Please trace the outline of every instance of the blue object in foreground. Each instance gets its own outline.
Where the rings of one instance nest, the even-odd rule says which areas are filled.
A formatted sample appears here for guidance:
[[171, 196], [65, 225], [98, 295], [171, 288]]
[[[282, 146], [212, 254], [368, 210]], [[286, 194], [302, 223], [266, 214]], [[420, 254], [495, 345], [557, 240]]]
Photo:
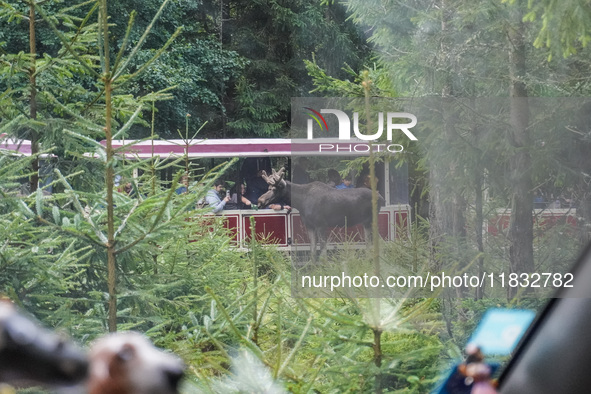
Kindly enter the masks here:
[[486, 312], [476, 330], [468, 342], [469, 345], [477, 345], [485, 355], [497, 355], [502, 356], [509, 355], [515, 348], [521, 338], [535, 317], [535, 311], [527, 310], [495, 309], [491, 309]]

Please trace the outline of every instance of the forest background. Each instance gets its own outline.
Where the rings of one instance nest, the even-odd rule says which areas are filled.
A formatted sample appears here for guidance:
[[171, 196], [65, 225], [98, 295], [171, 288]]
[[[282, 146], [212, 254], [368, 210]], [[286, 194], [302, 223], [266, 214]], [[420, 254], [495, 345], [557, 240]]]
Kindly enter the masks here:
[[[248, 253], [234, 250], [221, 226], [197, 235], [195, 229], [211, 223], [198, 212], [187, 210], [232, 163], [199, 174], [191, 186], [194, 194], [177, 196], [174, 192], [181, 172], [171, 184], [160, 184], [157, 174], [172, 164], [154, 159], [136, 162], [123, 161], [109, 145], [102, 147], [95, 141], [128, 138], [194, 136], [210, 138], [285, 137], [289, 130], [291, 96], [505, 98], [499, 109], [504, 126], [487, 130], [475, 115], [459, 128], [450, 117], [425, 129], [419, 146], [396, 159], [409, 165], [413, 226], [410, 236], [386, 246], [381, 260], [407, 267], [480, 271], [489, 266], [521, 273], [566, 269], [590, 238], [591, 199], [589, 75], [591, 11], [586, 1], [467, 1], [463, 0], [367, 1], [130, 1], [38, 2], [0, 2], [0, 133], [32, 140], [33, 156], [21, 158], [0, 152], [0, 291], [50, 326], [63, 330], [84, 344], [107, 331], [132, 329], [147, 333], [158, 345], [179, 353], [190, 367], [184, 391], [225, 392], [255, 384], [298, 392], [319, 391], [428, 392], [453, 363], [482, 312], [494, 304], [538, 308], [544, 301], [518, 298], [514, 291], [503, 294], [486, 289], [430, 298], [386, 299], [291, 299], [289, 261], [281, 253], [253, 242]], [[576, 209], [577, 224], [538, 229], [531, 219], [536, 194]], [[499, 208], [511, 208], [511, 223], [501, 237], [487, 238], [481, 229]], [[39, 160], [46, 153], [56, 158], [50, 196], [39, 186]], [[133, 169], [142, 169], [143, 177], [133, 182], [135, 197], [116, 191], [115, 174], [129, 179]], [[95, 150], [95, 159], [82, 155]], [[547, 108], [562, 107], [562, 114]]]

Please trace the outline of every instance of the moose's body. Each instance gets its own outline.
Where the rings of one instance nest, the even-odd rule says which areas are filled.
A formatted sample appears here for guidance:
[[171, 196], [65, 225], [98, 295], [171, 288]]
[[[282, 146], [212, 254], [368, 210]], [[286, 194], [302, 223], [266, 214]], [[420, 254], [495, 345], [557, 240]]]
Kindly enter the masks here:
[[299, 211], [304, 225], [308, 228], [354, 226], [361, 223], [364, 227], [370, 226], [372, 217], [371, 210], [371, 190], [366, 188], [344, 189], [339, 190], [320, 182], [314, 182], [304, 185], [292, 184], [286, 181], [288, 190], [291, 189], [291, 200], [287, 202]]
[[[327, 228], [336, 227], [348, 227], [360, 224], [364, 227], [366, 239], [370, 233], [369, 229], [372, 221], [372, 195], [371, 190], [366, 188], [344, 189], [336, 189], [320, 182], [313, 182], [302, 185], [283, 180], [284, 169], [278, 172], [274, 171], [272, 176], [263, 176], [269, 185], [269, 190], [258, 199], [259, 206], [265, 206], [280, 200], [297, 209], [307, 230], [311, 245], [312, 259], [315, 260], [316, 243], [321, 242], [321, 252], [324, 248], [325, 244], [324, 234]], [[384, 199], [379, 195], [378, 202], [378, 208], [384, 205]]]

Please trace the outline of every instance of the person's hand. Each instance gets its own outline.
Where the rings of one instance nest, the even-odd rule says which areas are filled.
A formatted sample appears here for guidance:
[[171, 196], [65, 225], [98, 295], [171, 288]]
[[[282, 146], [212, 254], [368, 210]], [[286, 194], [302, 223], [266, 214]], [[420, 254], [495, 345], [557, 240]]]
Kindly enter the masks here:
[[251, 201], [246, 198], [243, 195], [241, 198], [242, 203], [245, 205], [251, 206], [252, 205]]
[[222, 200], [226, 202], [226, 203], [230, 201], [232, 199], [228, 196], [227, 196]]
[[291, 207], [289, 205], [273, 204], [270, 207], [275, 210], [278, 211], [284, 209], [288, 211], [288, 212], [291, 211]]

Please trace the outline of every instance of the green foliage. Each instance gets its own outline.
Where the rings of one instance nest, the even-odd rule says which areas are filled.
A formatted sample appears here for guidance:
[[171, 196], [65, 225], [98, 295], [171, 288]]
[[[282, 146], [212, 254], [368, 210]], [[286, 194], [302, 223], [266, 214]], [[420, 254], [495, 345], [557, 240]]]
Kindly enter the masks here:
[[[510, 80], [506, 34], [508, 26], [516, 24], [514, 13], [527, 15], [528, 9], [524, 1], [509, 2], [487, 1], [479, 2], [478, 6], [466, 1], [443, 2], [441, 6], [433, 7], [431, 2], [417, 0], [407, 4], [394, 4], [384, 7], [381, 1], [362, 1], [352, 0], [347, 2], [353, 20], [360, 26], [376, 26], [368, 40], [373, 44], [379, 66], [387, 70], [400, 96], [440, 96], [443, 91], [458, 97], [507, 97]], [[526, 46], [527, 73], [523, 77], [532, 96], [562, 96], [581, 93], [588, 88], [588, 80], [580, 74], [579, 67], [588, 63], [588, 56], [585, 50], [578, 57], [566, 60], [556, 56], [550, 64], [546, 60], [549, 53]], [[572, 43], [570, 48], [580, 48], [581, 44], [574, 44], [573, 36], [583, 32], [589, 17], [588, 5], [583, 6], [575, 2], [531, 1], [531, 12], [539, 13], [544, 12], [543, 20], [536, 19], [524, 23], [525, 40], [531, 45], [551, 35], [552, 51], [568, 50], [569, 46], [560, 44], [562, 38]], [[579, 90], [573, 90], [575, 78]]]
[[[190, 125], [192, 133], [206, 120], [210, 123], [201, 135], [210, 137], [257, 135], [262, 136], [285, 136], [289, 115], [290, 97], [307, 95], [312, 86], [301, 60], [315, 56], [320, 66], [337, 76], [346, 76], [341, 69], [347, 63], [356, 69], [370, 51], [357, 29], [348, 19], [344, 8], [337, 4], [323, 4], [309, 0], [293, 2], [271, 1], [252, 2], [240, 0], [227, 1], [221, 5], [208, 0], [190, 3], [171, 1], [156, 23], [152, 23], [151, 16], [157, 13], [161, 5], [159, 1], [138, 2], [134, 0], [124, 0], [111, 5], [110, 21], [112, 57], [113, 62], [122, 52], [141, 42], [141, 47], [126, 68], [130, 72], [137, 70], [153, 56], [179, 28], [183, 28], [169, 50], [149, 67], [148, 72], [129, 82], [128, 91], [140, 95], [174, 86], [174, 101], [157, 102], [156, 131], [162, 137], [175, 137], [177, 129], [183, 129], [185, 114], [190, 113], [196, 121]], [[49, 91], [56, 97], [64, 97], [64, 105], [78, 105], [89, 111], [83, 104], [93, 100], [99, 92], [83, 63], [91, 68], [92, 64], [62, 47], [64, 41], [76, 52], [97, 55], [99, 43], [96, 38], [96, 14], [87, 20], [87, 11], [93, 6], [93, 2], [64, 7], [59, 1], [42, 4], [54, 24], [40, 23], [37, 29], [39, 72], [41, 91]], [[1, 37], [8, 55], [28, 50], [27, 8], [23, 3], [8, 2], [0, 15]], [[20, 60], [22, 73], [16, 75], [13, 69], [8, 83], [13, 86], [13, 94], [18, 94], [16, 88], [27, 89], [27, 55], [21, 54], [19, 59], [6, 58], [15, 67]], [[147, 125], [138, 123], [132, 129], [133, 138], [148, 136]], [[143, 31], [151, 25], [151, 34], [143, 37]], [[128, 25], [134, 8], [133, 23]], [[52, 141], [59, 145], [60, 137]]]
[[[588, 2], [580, 0], [568, 1], [554, 1], [544, 0], [540, 1], [528, 0], [528, 12], [522, 19], [527, 22], [534, 22], [537, 18], [541, 19], [542, 23], [537, 36], [533, 44], [536, 48], [547, 48], [551, 52], [548, 56], [548, 60], [552, 60], [552, 54], [559, 54], [566, 58], [575, 54], [585, 48], [591, 39], [590, 28], [591, 30], [591, 9]], [[506, 1], [513, 4], [515, 0]]]
[[[259, 391], [277, 381], [294, 392], [320, 391], [324, 392], [373, 391], [379, 375], [383, 386], [391, 390], [405, 389], [409, 392], [423, 393], [434, 383], [439, 373], [439, 359], [444, 348], [436, 336], [426, 330], [418, 330], [427, 302], [415, 301], [333, 299], [323, 300], [291, 298], [288, 261], [276, 251], [254, 244], [252, 250], [240, 260], [243, 272], [254, 272], [247, 265], [257, 266], [258, 277], [247, 274], [231, 287], [220, 287], [214, 279], [206, 289], [208, 296], [201, 298], [202, 309], [198, 312], [193, 309], [188, 315], [191, 319], [183, 330], [166, 339], [167, 347], [173, 348], [193, 366], [187, 386], [203, 392], [236, 392], [232, 387], [254, 387], [251, 391]], [[372, 360], [372, 327], [379, 324], [384, 331], [382, 342], [384, 361], [382, 367], [376, 367]], [[246, 364], [242, 355], [237, 361], [232, 358], [246, 350], [251, 362]], [[219, 378], [228, 374], [229, 365], [233, 365], [231, 377]], [[252, 379], [252, 373], [260, 377], [260, 381]]]
[[347, 75], [340, 69], [347, 63], [357, 68], [368, 53], [359, 34], [340, 5], [323, 5], [316, 1], [302, 0], [290, 2], [271, 0], [253, 2], [242, 0], [235, 0], [228, 3], [230, 20], [223, 28], [227, 34], [223, 40], [224, 46], [232, 49], [249, 61], [230, 96], [236, 107], [228, 112], [228, 128], [237, 136], [285, 136], [289, 122], [290, 98], [308, 95], [312, 87], [302, 60], [315, 58], [319, 65], [327, 69], [332, 75], [343, 76]]
[[[238, 95], [238, 103], [240, 107], [239, 113], [240, 119], [229, 122], [228, 126], [235, 129], [242, 135], [254, 135], [258, 137], [268, 137], [280, 135], [285, 122], [276, 122], [280, 112], [276, 104], [278, 99], [271, 92], [255, 90], [255, 84], [250, 84], [242, 77], [237, 84], [236, 88]], [[287, 84], [289, 84], [289, 80], [284, 80]], [[280, 100], [285, 103], [287, 100]]]
[[[231, 392], [233, 387], [274, 387], [278, 390], [285, 387], [294, 392], [373, 391], [379, 376], [380, 384], [390, 390], [420, 393], [428, 390], [439, 376], [439, 363], [445, 348], [436, 335], [438, 329], [429, 322], [436, 310], [429, 307], [432, 301], [411, 300], [299, 299], [290, 296], [289, 260], [278, 251], [253, 243], [248, 254], [234, 250], [227, 235], [218, 222], [195, 211], [186, 211], [207, 190], [196, 182], [190, 186], [191, 193], [174, 197], [167, 202], [166, 224], [119, 257], [118, 314], [120, 329], [133, 329], [147, 333], [158, 345], [172, 350], [183, 357], [190, 370], [182, 392]], [[102, 236], [91, 230], [104, 220], [104, 200], [99, 193], [67, 192], [46, 197], [41, 192], [24, 199], [5, 200], [0, 234], [8, 240], [0, 252], [6, 273], [1, 289], [50, 325], [59, 327], [84, 343], [106, 331], [105, 252], [95, 244]], [[169, 193], [164, 190], [148, 197], [144, 197], [143, 186], [138, 185], [139, 196], [133, 197], [120, 193], [115, 195], [117, 228], [126, 223], [119, 237], [119, 247], [124, 249], [127, 242], [142, 236], [159, 212]], [[373, 364], [372, 329], [382, 328], [383, 366], [378, 367]], [[410, 265], [414, 254], [404, 242], [398, 242], [387, 252], [398, 258], [406, 249]], [[77, 204], [85, 207], [86, 216], [76, 209]], [[130, 205], [137, 207], [126, 217]]]
[[[363, 97], [364, 93], [361, 84], [363, 80], [362, 72], [357, 72], [347, 65], [343, 70], [346, 71], [351, 80], [343, 80], [330, 76], [313, 61], [304, 61], [309, 75], [312, 77], [313, 82], [316, 87], [310, 93], [320, 93], [328, 97]], [[391, 80], [385, 69], [375, 67], [366, 70], [368, 79], [372, 81], [370, 93], [370, 97], [397, 97]]]
[[[156, 173], [181, 164], [155, 160], [128, 160], [98, 144], [108, 125], [115, 139], [147, 135], [146, 113], [157, 107], [156, 131], [170, 137], [185, 127], [188, 138], [207, 120], [215, 119], [202, 135], [279, 136], [286, 132], [290, 97], [312, 93], [352, 97], [364, 96], [360, 82], [371, 80], [371, 97], [393, 97], [400, 93], [428, 96], [450, 86], [455, 95], [505, 95], [507, 76], [503, 23], [511, 8], [488, 1], [479, 6], [457, 1], [447, 14], [423, 1], [383, 6], [381, 2], [349, 1], [355, 27], [335, 2], [231, 1], [223, 3], [170, 1], [164, 13], [159, 1], [126, 1], [110, 4], [110, 36], [101, 36], [93, 2], [62, 9], [61, 2], [45, 2], [37, 9], [44, 22], [39, 27], [39, 55], [36, 60], [39, 113], [37, 120], [27, 118], [29, 86], [25, 3], [4, 3], [0, 13], [2, 49], [0, 68], [0, 130], [24, 137], [33, 130], [41, 134], [42, 147], [55, 155], [51, 196], [41, 190], [29, 195], [21, 186], [33, 158], [0, 155], [0, 290], [44, 321], [86, 343], [107, 330], [108, 304], [112, 299], [107, 264], [109, 248], [115, 252], [117, 281], [115, 289], [118, 328], [144, 331], [159, 345], [179, 353], [190, 367], [185, 392], [232, 392], [251, 385], [253, 375], [267, 388], [297, 392], [356, 392], [360, 391], [427, 392], [440, 376], [442, 367], [453, 362], [484, 310], [492, 305], [538, 307], [542, 301], [503, 302], [504, 289], [486, 289], [487, 300], [387, 299], [357, 298], [311, 299], [292, 298], [289, 262], [284, 254], [253, 242], [247, 252], [236, 250], [220, 219], [193, 208], [225, 168], [224, 164], [201, 177], [194, 173], [189, 194], [174, 194], [181, 172], [170, 185], [157, 182]], [[441, 123], [425, 121], [422, 142], [430, 148], [417, 173], [433, 162], [445, 165], [447, 183], [442, 189], [449, 197], [457, 193], [472, 203], [482, 189], [473, 176], [486, 173], [491, 199], [482, 206], [483, 217], [493, 219], [497, 208], [506, 207], [510, 196], [503, 178], [511, 148], [503, 138], [506, 124], [482, 134], [477, 130], [488, 122], [468, 106], [458, 106], [452, 113], [466, 120], [447, 134], [440, 133]], [[431, 255], [428, 225], [419, 218], [410, 235], [385, 246], [382, 257], [383, 267], [418, 273], [435, 259], [463, 263], [463, 271], [477, 273], [479, 259], [500, 272], [507, 264], [508, 239], [490, 236], [481, 251], [477, 239], [484, 227], [471, 212], [475, 204], [466, 204], [465, 234], [446, 238]], [[538, 184], [550, 183], [559, 191], [576, 183], [576, 194], [585, 195], [587, 156], [589, 137], [584, 115], [579, 115], [566, 138], [559, 119], [546, 129], [536, 128], [532, 178]], [[534, 92], [545, 95], [588, 91], [587, 59], [540, 66], [541, 52], [528, 58], [530, 73], [524, 78]], [[537, 269], [562, 269], [573, 258], [578, 242], [569, 225], [537, 230], [535, 241]], [[370, 29], [378, 58], [375, 66], [368, 66], [368, 50], [356, 27], [371, 24], [378, 26]], [[132, 192], [110, 191], [111, 172], [131, 182]], [[543, 106], [531, 114], [537, 123], [546, 123], [556, 113]], [[144, 174], [135, 180], [130, 176], [134, 169]], [[110, 101], [104, 96], [105, 86], [113, 94]], [[441, 30], [443, 16], [450, 28]], [[506, 110], [494, 107], [499, 118]], [[103, 48], [113, 49], [107, 59]]]

